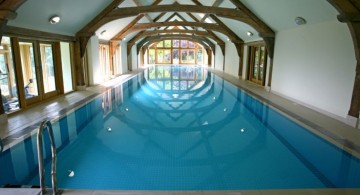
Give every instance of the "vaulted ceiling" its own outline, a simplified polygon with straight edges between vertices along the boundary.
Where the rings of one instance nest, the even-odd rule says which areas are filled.
[[[9,21],[8,25],[73,36],[80,33],[94,33],[104,40],[126,40],[139,41],[149,36],[168,34],[184,34],[207,39],[213,43],[218,44],[229,40],[233,42],[247,42],[261,39],[261,36],[274,36],[274,32],[295,28],[294,18],[300,16],[306,19],[308,24],[312,24],[329,20],[336,20],[337,11],[325,0],[220,0],[106,0],[63,0],[59,1],[53,0],[27,0],[17,11],[18,15],[15,20]],[[108,9],[102,20],[95,23],[89,23],[111,4],[116,4],[115,9]],[[61,15],[61,22],[55,26],[47,22],[52,15]],[[246,36],[247,31],[253,32],[254,36]]]

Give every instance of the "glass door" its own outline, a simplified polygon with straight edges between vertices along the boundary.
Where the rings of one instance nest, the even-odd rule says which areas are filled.
[[[51,97],[58,95],[57,85],[56,80],[56,72],[54,56],[54,49],[52,43],[39,42],[31,41],[19,41],[19,46],[21,62],[21,67],[24,87],[23,88],[25,96],[26,104],[29,105]]]
[[[250,46],[249,49],[249,60],[248,69],[249,71],[248,76],[248,80],[258,84],[263,85],[265,84],[265,80],[266,62],[266,58],[267,58],[265,46]]]

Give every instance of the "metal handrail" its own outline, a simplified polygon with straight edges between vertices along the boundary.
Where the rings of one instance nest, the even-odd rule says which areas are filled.
[[[39,168],[40,186],[41,190],[41,194],[46,194],[45,179],[45,171],[43,163],[43,143],[42,138],[43,132],[45,128],[48,130],[49,137],[51,145],[52,163],[51,175],[52,181],[52,187],[53,193],[51,194],[56,195],[58,192],[57,188],[56,169],[56,159],[57,159],[55,143],[52,127],[50,121],[46,120],[41,123],[37,135],[37,148],[38,154]]]

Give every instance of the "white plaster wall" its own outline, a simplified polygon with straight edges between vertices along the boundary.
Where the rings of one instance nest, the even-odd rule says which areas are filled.
[[[231,42],[226,42],[225,45],[225,72],[232,75],[236,77],[238,77],[239,69],[239,65],[240,59],[237,52],[235,45]]]
[[[119,74],[123,74],[127,72],[128,72],[127,63],[127,46],[126,42],[123,42],[123,40],[120,44],[121,50],[120,49],[121,53],[121,73]]]
[[[214,67],[215,69],[223,71],[224,57],[224,55],[222,53],[221,48],[217,45],[216,44],[214,59]]]
[[[278,32],[276,36],[272,86],[272,91],[279,94],[283,95],[317,109],[323,111],[345,118],[349,109],[355,74],[355,64],[356,64],[353,44],[349,30],[347,26],[337,21],[329,21],[327,22],[311,25],[299,26],[293,29]]]
[[[89,67],[89,85],[95,85],[100,84],[103,80],[101,70],[99,55],[99,40],[97,36],[92,36],[88,42],[87,47],[88,69]]]
[[[131,49],[131,59],[132,57],[131,61],[132,65],[132,70],[134,70],[138,69],[138,59],[137,50],[136,52],[137,48],[135,44]]]
[[[241,79],[246,80],[246,75],[248,60],[248,56],[247,58],[248,54],[248,47],[246,44],[244,47],[244,53],[242,61],[243,59],[243,68],[242,72]]]

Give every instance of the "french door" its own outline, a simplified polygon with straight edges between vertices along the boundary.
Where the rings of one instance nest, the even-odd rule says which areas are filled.
[[[249,80],[260,85],[265,85],[266,67],[266,62],[267,57],[266,50],[264,45],[261,45],[257,46],[249,46],[248,59],[248,80]]]
[[[58,85],[56,82],[57,78],[55,62],[54,57],[54,44],[50,42],[40,42],[36,41],[20,40],[19,42],[19,46],[21,62],[21,66],[23,81],[23,88],[21,88],[25,97],[26,105],[30,105],[45,99],[55,96],[59,94]]]

